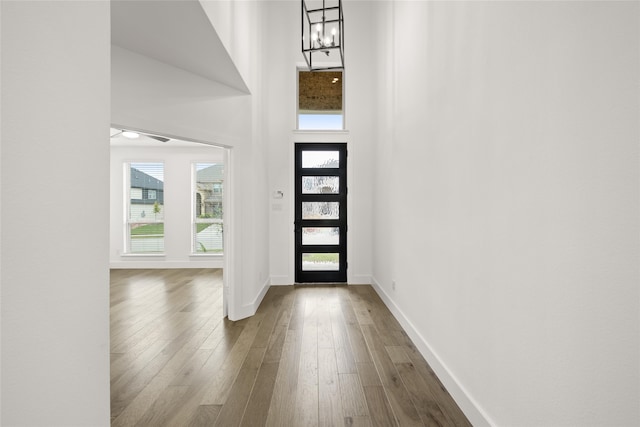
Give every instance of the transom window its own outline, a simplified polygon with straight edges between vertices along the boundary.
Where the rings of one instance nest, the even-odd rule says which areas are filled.
[[[298,130],[344,130],[343,97],[343,71],[308,71],[298,70]]]

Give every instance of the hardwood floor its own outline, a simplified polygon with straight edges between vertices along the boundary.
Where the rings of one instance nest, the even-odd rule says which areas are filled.
[[[370,286],[290,286],[270,288],[255,316],[234,323],[222,317],[222,270],[111,270],[111,417],[113,426],[457,426],[470,424],[394,318]]]

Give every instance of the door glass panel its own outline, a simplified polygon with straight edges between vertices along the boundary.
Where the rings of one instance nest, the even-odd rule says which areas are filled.
[[[339,271],[339,253],[302,253],[302,271]]]
[[[339,177],[335,176],[302,176],[302,194],[337,194],[339,191]]]
[[[302,168],[339,168],[339,151],[302,151]]]
[[[302,245],[339,245],[339,227],[302,227]]]
[[[339,219],[339,202],[302,202],[302,219]]]

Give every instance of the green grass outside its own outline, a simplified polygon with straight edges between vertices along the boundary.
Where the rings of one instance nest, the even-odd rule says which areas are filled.
[[[134,239],[138,239],[155,238],[164,236],[164,223],[158,223],[156,224],[147,224],[131,229],[131,237]],[[203,253],[223,253],[223,249],[206,249],[201,243],[196,252]],[[197,233],[217,224],[205,223],[196,223]]]
[[[131,230],[131,235],[134,236],[164,235],[164,223],[160,223],[156,224],[148,224],[137,227]],[[205,223],[197,223],[196,225],[198,233],[202,231],[215,224]]]
[[[312,253],[308,254],[304,254],[303,261],[310,262],[319,262],[328,263],[326,262],[337,263],[338,261],[338,254],[332,253]]]
[[[219,254],[223,253],[223,249],[208,249],[204,250],[201,245],[197,250],[197,253]]]
[[[196,223],[197,229],[197,233],[198,233],[206,229],[210,226],[214,225],[215,224],[207,223]]]
[[[131,235],[133,236],[164,235],[164,223],[160,223],[156,224],[148,224],[144,225],[131,229]]]

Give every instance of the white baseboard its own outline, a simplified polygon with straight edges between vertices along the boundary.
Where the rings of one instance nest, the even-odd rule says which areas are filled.
[[[224,260],[221,258],[216,258],[187,261],[168,261],[149,259],[137,259],[133,258],[119,261],[110,261],[110,269],[175,269],[202,268],[223,268],[224,264]]]
[[[372,277],[369,275],[359,275],[355,274],[348,277],[348,284],[355,285],[359,285],[361,284],[366,285],[370,285],[372,282]]]
[[[254,300],[250,303],[241,306],[234,314],[234,318],[229,320],[237,321],[254,315],[259,307],[270,286],[270,281],[268,277],[263,284],[260,291]]]
[[[294,283],[292,279],[292,278],[287,275],[283,275],[281,276],[271,276],[270,281],[271,285],[274,286],[280,286],[293,285]]]
[[[399,322],[424,358],[429,364],[445,387],[469,420],[473,426],[479,427],[495,425],[477,403],[469,394],[447,367],[446,365],[434,351],[429,344],[402,311],[382,288],[373,276],[372,278],[372,286],[388,308]]]
[[[363,284],[370,285],[371,283],[371,275],[354,275],[348,277],[348,284],[355,285]],[[291,277],[283,275],[284,276],[271,276],[271,286],[280,286],[293,285],[294,283]]]

